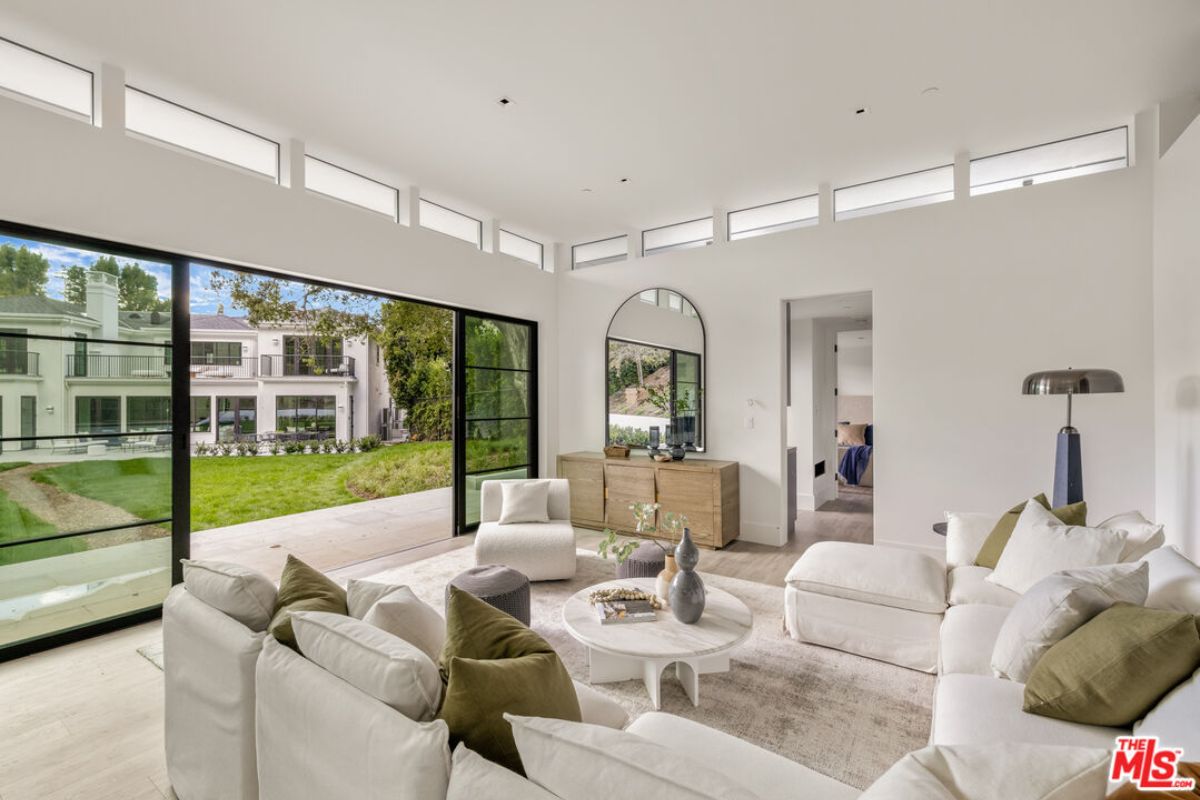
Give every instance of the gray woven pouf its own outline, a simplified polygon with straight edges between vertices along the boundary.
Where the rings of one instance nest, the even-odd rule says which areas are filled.
[[[452,578],[445,590],[446,604],[448,608],[450,585],[471,594],[492,606],[509,614],[528,626],[531,620],[530,599],[530,583],[527,577],[517,570],[501,565],[481,565],[469,569]]]
[[[655,577],[665,568],[665,554],[662,548],[651,542],[642,542],[628,558],[617,567],[617,579]]]

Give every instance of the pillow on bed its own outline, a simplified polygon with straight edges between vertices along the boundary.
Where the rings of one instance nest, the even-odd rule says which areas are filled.
[[[837,423],[837,444],[847,446],[859,446],[867,444],[865,437],[867,426],[866,424],[849,423]]]

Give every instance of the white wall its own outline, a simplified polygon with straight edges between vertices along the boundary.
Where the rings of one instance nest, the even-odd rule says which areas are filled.
[[[857,337],[864,331],[843,331],[838,333],[837,384],[839,395],[856,396],[873,396],[872,361],[872,346],[870,340],[859,341]]]
[[[382,216],[234,169],[129,136],[117,127],[100,128],[0,96],[0,128],[4,133],[0,156],[0,219],[244,265],[255,266],[537,321],[540,335],[540,451],[544,470],[557,452],[555,352],[556,288],[554,275],[506,257],[493,256],[436,232],[397,224]]]
[[[1083,433],[1086,490],[1095,518],[1132,508],[1154,507],[1151,253],[1153,156],[1129,169],[935,205],[559,274],[559,317],[572,322],[559,332],[560,449],[597,449],[603,444],[603,339],[609,316],[631,293],[654,286],[675,286],[694,302],[708,329],[708,456],[741,461],[742,537],[777,544],[784,540],[783,313],[782,300],[872,290],[874,300],[876,424],[882,456],[876,465],[875,540],[943,550],[944,541],[929,530],[946,509],[1001,509],[1052,485],[1054,437],[1066,414],[1058,398],[1021,396],[1022,377],[1034,370],[1075,365],[1111,367],[1125,375],[1126,393],[1087,398],[1076,405],[1076,424]],[[747,398],[755,402],[747,429]]]
[[[1160,160],[1155,178],[1154,289],[1157,484],[1157,520],[1164,523],[1168,541],[1182,548],[1193,560],[1200,556],[1200,402],[1200,212],[1200,123],[1193,122]]]

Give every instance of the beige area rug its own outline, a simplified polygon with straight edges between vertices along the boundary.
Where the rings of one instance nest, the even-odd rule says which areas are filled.
[[[755,615],[754,628],[748,641],[733,652],[731,672],[701,676],[699,707],[693,707],[670,668],[663,673],[662,710],[725,731],[851,785],[864,789],[905,753],[928,744],[935,677],[841,652],[793,642],[782,628],[783,588],[715,575],[703,575],[707,584],[725,589],[745,602]],[[532,626],[556,648],[574,678],[587,682],[585,649],[564,630],[559,612],[566,599],[581,588],[614,578],[614,564],[580,549],[577,576],[570,580],[532,584]],[[464,548],[371,576],[370,580],[407,585],[433,607],[444,611],[444,588],[449,579],[473,564],[473,550]],[[652,709],[641,680],[596,686],[626,708],[634,716]]]

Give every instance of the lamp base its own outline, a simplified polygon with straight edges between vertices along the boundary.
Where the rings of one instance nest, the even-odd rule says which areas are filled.
[[[1083,500],[1083,487],[1081,453],[1081,436],[1075,428],[1068,426],[1060,430],[1057,437],[1056,461],[1053,494],[1053,508],[1059,508]]]

